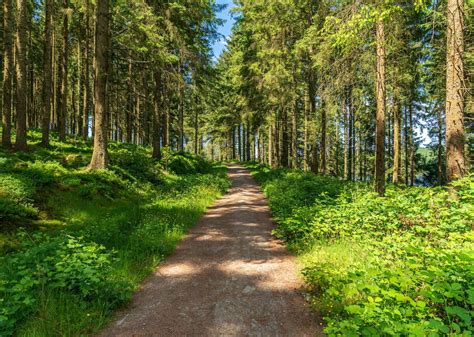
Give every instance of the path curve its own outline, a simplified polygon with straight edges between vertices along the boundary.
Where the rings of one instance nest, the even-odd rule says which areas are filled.
[[[289,254],[284,246],[272,237],[271,232],[273,227],[267,202],[261,190],[246,169],[237,165],[229,165],[229,175],[233,185],[229,192],[212,206],[178,246],[174,253],[168,257],[144,283],[140,291],[136,293],[129,307],[117,314],[116,321],[111,323],[100,336],[299,336],[314,336],[320,333],[319,319],[309,309],[300,292],[302,284],[299,278],[295,258]]]

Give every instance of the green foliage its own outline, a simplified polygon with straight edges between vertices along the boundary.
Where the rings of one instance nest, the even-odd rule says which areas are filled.
[[[175,152],[165,149],[163,156],[163,163],[165,168],[171,172],[178,174],[184,174],[207,173],[210,171],[211,167],[210,163],[201,157],[188,152]]]
[[[291,248],[300,253],[304,266],[303,274],[312,295],[311,300],[317,309],[323,313],[327,323],[326,332],[331,336],[434,336],[449,335],[470,336],[474,331],[472,327],[474,283],[474,251],[472,226],[474,222],[474,183],[471,177],[456,182],[450,192],[444,188],[410,188],[389,186],[386,197],[381,198],[370,191],[370,187],[363,184],[347,183],[333,178],[321,177],[298,171],[271,170],[257,166],[251,166],[258,181],[262,183],[279,226],[275,231],[276,235],[287,242]],[[295,197],[300,190],[301,196]]]
[[[169,162],[157,162],[151,158],[150,149],[131,145],[111,143],[110,150],[112,166],[110,170],[90,171],[85,168],[88,161],[83,153],[92,150],[85,144],[53,143],[50,149],[39,148],[25,154],[0,152],[0,198],[1,242],[2,256],[0,260],[0,335],[39,336],[75,336],[95,332],[104,325],[114,309],[129,299],[131,293],[164,257],[171,252],[189,227],[193,225],[212,201],[229,187],[224,168],[207,162],[197,156],[169,153],[169,158],[186,158],[191,164],[181,176],[162,170]],[[30,133],[35,140],[39,135]]]

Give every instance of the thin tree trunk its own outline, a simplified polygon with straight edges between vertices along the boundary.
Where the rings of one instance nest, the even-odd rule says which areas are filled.
[[[308,171],[310,166],[309,157],[309,124],[310,108],[311,110],[310,104],[309,87],[309,83],[308,86],[305,91],[304,112],[304,141],[303,148],[304,146],[303,155],[303,170]]]
[[[27,28],[28,22],[27,18],[28,14],[27,3],[25,0],[17,0],[17,17],[16,50],[16,132],[16,136],[15,149],[22,151],[27,151],[27,138],[26,140],[27,133],[26,118],[27,114],[26,109],[27,99],[26,95],[27,89],[26,66],[27,62],[26,58],[27,36]]]
[[[161,148],[160,144],[161,134],[161,127],[160,123],[161,119],[162,100],[161,96],[162,90],[162,75],[160,69],[155,72],[155,88],[154,103],[153,126],[153,134],[152,138],[153,144],[153,157],[157,159],[161,159]]]
[[[393,107],[393,148],[394,152],[393,159],[393,172],[392,181],[394,184],[398,184],[400,180],[400,176],[401,172],[400,173],[401,153],[400,142],[401,138],[400,129],[400,109],[399,104],[397,98],[394,98]]]
[[[95,75],[95,84],[94,88],[95,104],[95,126],[94,145],[92,157],[89,169],[106,169],[108,164],[107,139],[107,101],[106,97],[107,93],[109,44],[109,37],[108,0],[96,0],[96,21],[95,54],[95,61],[94,65]]]
[[[86,0],[86,21],[85,36],[84,61],[85,65],[84,70],[84,97],[83,128],[83,138],[85,141],[88,139],[89,127],[89,118],[91,110],[91,99],[90,76],[90,45],[89,36],[90,32],[89,28],[90,24],[90,4],[89,0]]]
[[[438,107],[437,108],[438,137],[437,156],[437,170],[438,182],[440,185],[444,184],[444,178],[442,161],[443,157],[443,132],[442,127],[443,123],[442,116],[442,110]]]
[[[58,117],[59,141],[66,141],[66,120],[67,116],[68,96],[68,71],[69,49],[69,41],[68,37],[69,33],[68,24],[69,26],[69,21],[68,12],[69,8],[68,0],[64,0],[63,7],[64,12],[63,15],[63,40],[62,51],[61,72],[62,74],[60,86],[60,100]]]
[[[409,183],[409,145],[408,124],[408,109],[406,106],[404,109],[404,137],[405,157],[405,184],[408,185]],[[411,104],[411,102],[408,103]]]
[[[271,168],[273,165],[273,145],[272,138],[273,140],[272,123],[269,123],[268,128],[268,164]]]
[[[409,136],[410,141],[409,145],[410,157],[410,182],[411,186],[413,186],[415,181],[415,157],[414,140],[413,119],[413,105],[410,105],[409,112]]]
[[[292,168],[296,169],[298,166],[298,103],[296,97],[293,105],[292,122],[292,157],[291,155]]]
[[[385,193],[385,164],[384,159],[385,151],[384,147],[385,133],[385,59],[385,45],[384,24],[381,18],[376,24],[376,45],[377,65],[376,78],[377,76],[376,85],[376,100],[377,104],[376,117],[376,138],[375,167],[375,191],[382,197]]]
[[[325,102],[323,98],[322,97],[321,114],[321,173],[322,175],[326,175],[327,171],[327,151],[326,147],[327,135],[327,126],[326,128],[327,120],[327,115]]]
[[[447,181],[450,182],[464,176],[466,172],[466,166],[464,154],[465,139],[464,120],[464,96],[465,98],[463,55],[464,51],[464,38],[463,34],[464,24],[464,1],[460,0],[448,0],[447,5],[447,52],[446,75],[446,173]]]
[[[13,7],[12,0],[4,0],[3,5],[3,20],[4,18],[3,27],[3,47],[4,45],[3,54],[3,103],[2,108],[3,112],[2,117],[2,146],[11,147],[11,128],[12,106],[12,86],[14,66],[13,61]]]

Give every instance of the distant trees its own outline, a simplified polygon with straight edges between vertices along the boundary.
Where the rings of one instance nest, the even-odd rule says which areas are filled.
[[[105,168],[107,161],[107,141],[120,141],[153,146],[153,157],[160,158],[162,146],[177,149],[196,149],[200,153],[204,147],[202,115],[202,106],[206,100],[199,97],[205,94],[195,90],[196,74],[205,80],[213,76],[211,45],[218,38],[217,29],[219,22],[215,15],[222,7],[206,0],[189,1],[179,0],[164,1],[144,0],[124,2],[80,0],[45,1],[7,0],[2,2],[3,20],[2,49],[3,68],[1,76],[2,110],[2,146],[11,146],[11,127],[15,127],[16,149],[27,150],[26,135],[27,129],[42,128],[42,146],[50,146],[52,130],[59,141],[65,141],[69,135],[85,139],[94,138],[94,153],[90,168]],[[108,9],[108,18],[103,14],[106,5]],[[196,114],[199,114],[199,123],[195,126]]]
[[[385,182],[414,184],[417,177],[429,170],[419,155],[421,130],[431,134],[433,155],[430,160],[435,172],[431,182],[440,183],[462,177],[470,169],[466,151],[465,110],[471,96],[467,90],[472,76],[464,70],[464,61],[473,65],[472,51],[463,39],[474,35],[473,21],[463,11],[472,12],[472,4],[449,0],[426,3],[421,0],[409,4],[396,0],[380,1],[239,0],[237,23],[224,53],[214,65],[210,45],[219,38],[217,13],[223,7],[207,0],[187,0],[118,2],[82,0],[43,1],[5,0],[3,4],[2,145],[10,147],[14,128],[15,149],[27,150],[27,128],[42,128],[42,146],[50,146],[51,130],[62,142],[71,136],[94,140],[94,152],[90,168],[104,168],[107,164],[107,142],[114,141],[151,145],[154,158],[160,158],[164,147],[201,153],[220,159],[257,160],[270,165],[297,168],[351,180],[374,181],[374,190],[383,195]],[[108,7],[107,22],[100,20],[99,5]]]
[[[462,72],[463,10],[461,1],[438,2],[428,5],[421,1],[408,4],[397,1],[358,1],[346,2],[241,0],[238,4],[240,16],[225,53],[219,60],[220,81],[225,81],[230,88],[222,92],[223,84],[215,88],[229,97],[214,101],[213,109],[230,118],[215,118],[213,144],[220,144],[222,158],[253,159],[274,166],[289,166],[313,171],[318,174],[333,175],[350,180],[373,181],[375,191],[383,196],[386,182],[414,184],[417,174],[428,174],[418,152],[421,142],[420,135],[428,130],[435,145],[432,166],[440,172],[444,166],[444,153],[439,134],[446,126],[446,154],[448,177],[459,177],[467,171],[463,125],[466,74]],[[251,152],[251,156],[238,156],[242,147]],[[443,174],[439,173],[431,182],[443,183]],[[225,108],[220,107],[224,102],[236,102]],[[441,71],[447,65],[447,80]],[[474,27],[468,25],[464,29],[472,33]],[[444,50],[446,29],[448,49]],[[448,54],[448,63],[439,56]],[[446,100],[446,120],[442,117]],[[233,148],[225,151],[222,146]]]

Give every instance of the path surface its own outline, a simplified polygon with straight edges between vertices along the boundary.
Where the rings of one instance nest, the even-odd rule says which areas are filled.
[[[102,336],[292,336],[313,336],[320,333],[319,320],[312,314],[299,291],[302,285],[298,275],[295,260],[278,241],[271,236],[272,224],[267,203],[261,191],[245,168],[232,164],[228,169],[233,186],[228,193],[214,204],[180,244],[174,253],[165,260],[135,295],[129,308],[118,313],[116,320],[103,332]]]

